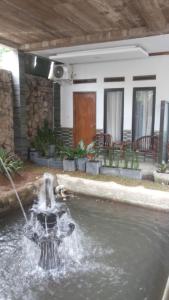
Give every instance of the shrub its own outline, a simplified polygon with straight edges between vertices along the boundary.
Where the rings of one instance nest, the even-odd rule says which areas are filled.
[[[167,171],[167,163],[166,165],[165,161],[161,161],[163,162],[159,165],[159,167],[157,171],[160,173],[166,173]]]
[[[0,148],[0,173],[4,175],[6,175],[6,173],[2,164],[1,161],[2,160],[7,170],[10,174],[17,173],[23,167],[23,163],[15,154],[8,152],[3,148]]]
[[[68,146],[64,146],[60,147],[60,154],[62,158],[70,160],[73,160],[77,158],[84,158],[90,156],[88,155],[92,155],[93,158],[96,154],[96,149],[94,148],[95,144],[95,142],[90,143],[89,145],[85,145],[85,144],[82,139],[78,144],[76,148],[73,148]]]
[[[74,160],[76,156],[76,149],[70,148],[72,147],[64,146],[63,146],[60,152],[61,157],[68,160]]]
[[[82,158],[90,156],[94,157],[96,154],[96,149],[93,147],[95,146],[95,142],[94,141],[87,145],[86,146],[83,140],[79,140],[81,141],[79,142],[76,149],[75,150],[76,154],[76,158]]]
[[[57,149],[58,143],[55,132],[49,126],[49,124],[47,120],[45,120],[43,125],[42,127],[37,129],[37,134],[31,144],[42,156],[47,156],[48,154],[48,146],[51,145],[55,145]]]

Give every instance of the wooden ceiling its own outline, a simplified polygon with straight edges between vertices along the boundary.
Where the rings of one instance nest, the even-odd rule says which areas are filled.
[[[92,43],[111,41],[162,34],[169,33],[169,0],[0,0],[0,43],[15,47],[27,51],[46,49]]]

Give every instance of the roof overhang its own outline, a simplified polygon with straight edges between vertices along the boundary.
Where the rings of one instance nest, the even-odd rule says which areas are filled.
[[[48,1],[44,0],[39,1],[29,0],[4,0],[0,2],[0,43],[29,52],[54,48],[67,47],[86,44],[99,43],[122,40],[151,36],[165,34],[169,33],[169,1],[163,0],[143,0],[139,1],[125,0],[116,0],[112,1],[108,0],[53,0]]]

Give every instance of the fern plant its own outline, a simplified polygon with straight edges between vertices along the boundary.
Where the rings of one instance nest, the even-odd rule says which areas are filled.
[[[23,163],[15,154],[8,152],[3,148],[1,146],[0,151],[0,173],[4,175],[6,175],[5,169],[4,168],[1,162],[1,159],[7,170],[10,174],[17,173],[23,167]]]

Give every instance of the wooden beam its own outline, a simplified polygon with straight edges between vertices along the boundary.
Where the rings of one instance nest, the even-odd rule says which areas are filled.
[[[27,43],[20,46],[19,48],[24,51],[29,52],[33,51],[49,49],[63,47],[67,47],[71,46],[87,44],[114,41],[127,39],[143,37],[157,35],[165,34],[169,33],[169,25],[167,25],[162,31],[160,30],[152,31],[154,30],[149,30],[145,27],[141,27],[127,30],[114,30],[110,31],[100,32],[93,34],[80,35],[72,37],[66,38],[62,38],[50,40],[40,41],[42,42],[31,43]]]
[[[169,51],[164,51],[162,52],[155,52],[149,53],[149,56],[158,56],[169,55]]]
[[[0,37],[0,44],[13,48],[19,48],[19,44],[16,43],[5,38],[1,36]]]
[[[0,16],[0,27],[5,24],[8,30],[8,24],[13,28],[15,28],[16,33],[20,32],[21,37],[23,35],[23,31],[25,32],[25,36],[29,33],[28,28],[30,28],[31,35],[33,36],[37,34],[44,36],[47,34],[49,38],[53,39],[52,38],[57,35],[59,39],[62,35],[52,31],[49,25],[44,24],[43,20],[39,15],[33,16],[29,9],[27,7],[27,10],[18,5],[18,6],[12,1],[5,0],[4,4],[3,2],[1,3]],[[8,6],[8,13],[6,16],[4,13],[7,4]],[[24,20],[23,18],[24,15]]]
[[[148,0],[131,0],[130,3],[130,5],[136,8],[139,15],[141,16],[145,23],[148,27],[149,28],[153,30],[158,30],[163,29],[166,25],[167,23],[164,15],[162,11],[158,1],[156,0],[146,1]],[[127,4],[128,2],[128,0],[127,0]]]
[[[79,8],[78,1],[76,5],[74,5],[70,3],[64,3],[64,2],[54,6],[54,11],[65,19],[71,20],[71,23],[73,23],[77,26],[84,30],[87,33],[91,33],[89,32],[94,31],[101,30],[101,25],[99,22],[95,21],[95,19],[88,16],[90,15],[86,14],[83,8],[83,3],[80,3],[81,8],[80,6]]]
[[[51,0],[48,2],[45,0],[34,1],[34,0],[25,1],[21,0],[13,0],[12,2],[8,0],[4,1],[8,3],[8,11],[10,8],[10,18],[16,18],[17,21],[17,10],[20,14],[21,18],[21,22],[23,22],[23,15],[24,17],[24,23],[27,27],[28,24],[30,27],[34,26],[35,28],[43,30],[46,33],[58,35],[58,37],[62,37],[64,36],[64,32],[70,30],[70,27],[75,33],[79,33],[79,34],[83,33],[83,31],[67,19],[63,18],[63,16],[59,16],[58,11],[58,4],[55,12],[55,0]],[[1,4],[2,11],[4,11],[4,9]],[[63,12],[63,8],[62,6],[62,10]],[[71,14],[68,15],[71,16]]]
[[[115,7],[111,6],[115,3],[111,3],[110,1],[104,0],[87,0],[86,3],[89,3],[95,12],[99,14],[100,20],[104,19],[105,20],[111,24],[111,26],[117,26],[117,22],[119,21],[119,11],[116,10]]]

